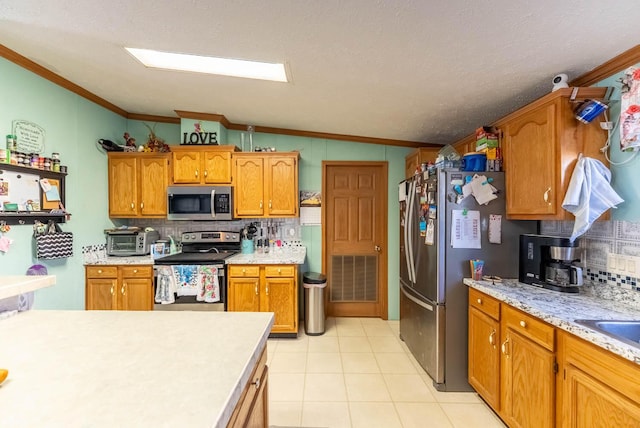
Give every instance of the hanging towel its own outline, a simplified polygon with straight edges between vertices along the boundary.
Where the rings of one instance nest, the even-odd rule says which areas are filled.
[[[167,304],[175,303],[176,283],[172,268],[168,266],[160,266],[158,270],[157,284],[155,298],[155,303]]]
[[[200,284],[198,268],[200,266],[194,265],[176,265],[172,267],[173,273],[176,283],[176,291],[178,296],[197,296],[200,289]]]
[[[218,278],[218,269],[213,266],[202,265],[199,268],[198,272],[200,284],[200,288],[196,300],[199,301],[203,301],[207,303],[220,302],[220,294]]]
[[[571,243],[578,237],[584,234],[599,217],[610,208],[614,208],[624,201],[614,190],[610,185],[611,173],[605,165],[598,160],[580,155],[569,184],[562,206],[566,210],[574,214],[575,218],[574,228],[570,238]]]

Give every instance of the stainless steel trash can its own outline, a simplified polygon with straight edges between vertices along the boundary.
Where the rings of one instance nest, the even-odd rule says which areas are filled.
[[[325,331],[324,293],[324,289],[327,285],[326,276],[322,274],[314,272],[307,272],[303,274],[303,280],[305,308],[305,331],[307,335],[323,335]]]

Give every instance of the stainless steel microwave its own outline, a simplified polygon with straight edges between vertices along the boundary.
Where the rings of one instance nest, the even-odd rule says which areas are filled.
[[[233,220],[233,189],[229,186],[171,186],[167,188],[167,207],[168,211],[167,220]]]

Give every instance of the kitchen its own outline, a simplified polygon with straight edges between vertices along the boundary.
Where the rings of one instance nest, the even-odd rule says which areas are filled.
[[[99,177],[107,177],[106,156],[92,144],[98,138],[110,138],[118,142],[125,128],[141,142],[145,141],[148,131],[144,125],[148,120],[126,119],[72,94],[64,92],[58,87],[24,70],[13,62],[2,60],[2,76],[13,76],[11,80],[3,80],[2,89],[24,116],[43,118],[34,120],[43,124],[47,130],[48,136],[69,166],[69,177],[67,191],[67,205],[74,216],[63,228],[74,232],[76,249],[103,242],[102,230],[112,225],[107,215],[108,209],[106,198],[87,199],[89,195],[107,195],[107,183]],[[411,148],[366,144],[320,139],[298,139],[294,137],[256,132],[254,144],[264,147],[276,147],[278,151],[301,150],[300,189],[320,189],[319,159],[384,159],[390,162],[389,188],[395,188],[404,175],[404,161]],[[77,256],[66,261],[50,262],[49,271],[58,277],[58,285],[38,292],[37,304],[40,309],[84,309],[83,262],[78,250]],[[618,220],[620,213],[616,212],[613,222],[596,226],[587,238],[595,251],[587,253],[588,262],[600,270],[607,266],[599,255],[620,248],[623,253],[628,251],[637,244],[633,229],[632,217]],[[22,274],[30,264],[32,239],[30,228],[14,226],[7,236],[14,240],[9,252],[3,255],[0,270],[3,274]],[[301,228],[302,240],[307,248],[306,270],[321,271],[321,231],[319,226],[306,226]],[[181,142],[181,131],[178,125],[159,122],[155,128],[156,134],[173,143]],[[399,244],[395,225],[400,221],[391,196],[388,216],[390,236],[389,248],[396,248]],[[399,289],[389,286],[389,319],[399,319]],[[566,234],[572,226],[556,221],[543,224],[543,232]],[[396,256],[389,252],[389,283],[397,282],[398,270]],[[39,103],[41,93],[50,93],[55,101],[55,108]],[[239,132],[231,130],[227,135],[230,142],[240,143]],[[619,168],[620,173],[632,178],[633,162],[630,167]],[[16,115],[7,107],[7,122]],[[152,219],[150,227],[165,227]],[[627,200],[634,201],[633,193],[628,193]],[[625,154],[617,153],[618,160],[622,160]],[[349,153],[345,153],[344,147],[349,147]]]

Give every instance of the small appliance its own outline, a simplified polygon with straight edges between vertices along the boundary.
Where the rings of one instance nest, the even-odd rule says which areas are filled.
[[[529,234],[520,235],[519,274],[519,281],[525,283],[557,291],[575,293],[579,291],[579,286],[583,285],[582,268],[576,265],[580,260],[577,254],[579,245],[579,240],[572,242],[568,238]]]
[[[168,211],[167,220],[233,220],[233,189],[229,186],[169,186],[167,189],[167,207]]]
[[[151,251],[151,245],[160,238],[159,231],[146,231],[143,229],[135,227],[131,228],[122,228],[105,230],[106,238],[107,256],[129,256],[148,255]]]

